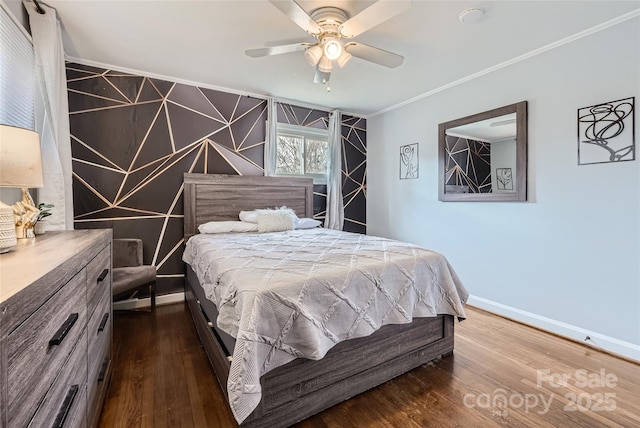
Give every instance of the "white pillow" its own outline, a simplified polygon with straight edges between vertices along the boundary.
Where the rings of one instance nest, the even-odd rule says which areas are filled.
[[[276,232],[288,230],[292,230],[294,227],[294,218],[288,213],[281,210],[259,210],[257,214],[257,223],[258,231],[262,233],[267,232]]]
[[[315,228],[321,225],[321,221],[310,218],[298,218],[295,223],[295,229],[310,229]]]
[[[219,233],[242,232],[258,232],[258,225],[253,223],[249,223],[241,221],[212,221],[199,225],[198,228],[199,232],[205,234],[207,233],[212,234]]]
[[[255,210],[251,211],[242,211],[239,213],[239,217],[240,221],[252,223],[256,223],[257,225],[257,215],[259,213]]]
[[[275,211],[290,214],[295,221],[298,218],[294,210],[290,209],[283,205],[282,207],[274,209],[258,209],[250,211],[240,211],[239,216],[240,221],[252,223],[258,223],[257,216],[260,212],[269,211]]]

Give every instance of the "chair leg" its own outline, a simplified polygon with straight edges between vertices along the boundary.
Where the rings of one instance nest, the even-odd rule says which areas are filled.
[[[151,283],[149,287],[150,296],[151,308],[151,312],[155,312],[156,302],[155,283]]]

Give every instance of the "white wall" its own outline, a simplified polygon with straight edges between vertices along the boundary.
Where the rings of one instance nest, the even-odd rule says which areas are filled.
[[[389,112],[368,119],[368,233],[409,241],[441,252],[447,257],[471,293],[473,304],[581,340],[589,335],[602,347],[640,360],[640,161],[577,166],[577,108],[636,96],[636,149],[640,131],[640,20],[638,17]],[[437,124],[523,100],[528,100],[529,120],[528,203],[437,202]],[[398,180],[398,146],[416,142],[420,144],[420,179]]]

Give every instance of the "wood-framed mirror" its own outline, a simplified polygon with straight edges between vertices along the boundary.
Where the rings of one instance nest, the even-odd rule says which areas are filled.
[[[492,202],[527,201],[527,101],[517,103],[439,124],[439,201],[469,201]]]

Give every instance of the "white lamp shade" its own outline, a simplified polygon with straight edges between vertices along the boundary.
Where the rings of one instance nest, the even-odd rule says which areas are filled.
[[[333,61],[328,58],[324,55],[320,60],[318,64],[318,70],[321,72],[325,73],[329,73],[332,71],[333,65]]]
[[[43,177],[39,135],[33,131],[21,128],[5,125],[0,125],[0,186],[6,187],[27,188],[36,188],[43,187]]]
[[[324,54],[327,58],[331,60],[335,60],[340,57],[343,51],[343,47],[337,39],[331,38],[325,38],[324,43]]]
[[[315,66],[317,65],[320,60],[322,56],[322,48],[316,44],[316,45],[313,46],[305,50],[304,54],[307,61],[310,65]]]
[[[346,64],[352,57],[352,55],[345,50],[343,50],[341,54],[336,61],[337,65],[341,68],[343,68]]]

